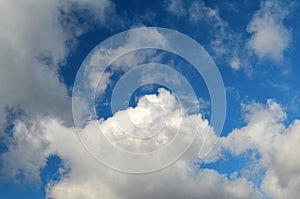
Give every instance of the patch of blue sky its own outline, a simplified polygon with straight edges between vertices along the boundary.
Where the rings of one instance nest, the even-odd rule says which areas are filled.
[[[61,159],[57,156],[56,155],[48,156],[45,167],[40,170],[41,184],[37,185],[30,184],[17,184],[11,183],[7,184],[3,182],[0,183],[2,183],[0,187],[0,198],[6,199],[15,198],[45,198],[46,194],[46,189],[47,187],[49,182],[58,182],[61,178],[68,170],[66,169],[62,169],[66,172],[60,172],[61,168],[63,168],[63,164]],[[23,177],[21,172],[19,176],[18,174],[18,179],[21,183]]]
[[[15,126],[15,121],[18,119],[22,119],[22,115],[23,117],[24,115],[23,111],[15,108],[7,107],[5,111],[6,111],[6,123],[3,136],[0,136],[0,155],[3,153],[7,152],[8,148],[7,149],[7,144],[11,141],[8,139],[12,138],[13,134],[13,130]],[[1,167],[3,163],[0,160],[0,167]]]
[[[238,178],[241,174],[242,170],[252,165],[252,164],[260,159],[260,155],[255,152],[255,151],[250,150],[240,155],[234,155],[229,152],[224,152],[222,158],[219,160],[215,162],[211,163],[200,163],[199,167],[202,168],[213,169],[218,171],[219,173],[228,175],[235,173],[239,176],[237,176]]]
[[[19,198],[33,198],[31,199],[38,198],[45,198],[44,190],[31,187],[25,186],[27,185],[18,186],[14,184],[11,183],[7,184],[2,183],[0,187],[0,198],[6,199]]]
[[[40,173],[42,184],[46,185],[47,184],[50,182],[56,182],[60,181],[63,176],[63,175],[67,174],[70,170],[67,168],[66,167],[60,157],[56,155],[52,155],[47,158],[47,159],[45,167],[41,169]]]

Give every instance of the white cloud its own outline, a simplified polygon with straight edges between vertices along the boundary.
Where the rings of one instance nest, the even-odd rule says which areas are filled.
[[[185,9],[182,0],[167,0],[169,1],[165,1],[165,4],[168,11],[169,11],[175,15],[179,17],[181,17],[187,14],[188,14]]]
[[[40,177],[39,169],[45,165],[45,160],[48,155],[50,155],[51,150],[49,150],[49,142],[40,131],[41,126],[35,123],[33,124],[25,123],[21,121],[15,122],[13,137],[7,141],[8,149],[9,153],[1,154],[1,162],[5,164],[1,167],[1,177],[12,180],[19,184],[26,183],[32,183],[35,185],[39,185],[39,181]],[[19,178],[16,176],[25,176]]]
[[[256,159],[251,168],[246,168],[246,170],[253,170],[248,172],[243,171],[247,175],[262,169],[266,171],[266,173],[263,177],[261,189],[271,196],[275,199],[284,198],[296,198],[300,194],[299,189],[295,188],[300,186],[300,163],[297,151],[300,151],[300,136],[299,132],[300,128],[300,122],[297,120],[287,128],[283,123],[286,118],[286,115],[280,106],[280,105],[271,100],[269,100],[266,105],[256,104],[249,105],[245,107],[247,111],[245,118],[247,124],[245,127],[235,130],[226,137],[221,139],[220,144],[223,148],[222,150],[228,150],[235,155],[239,155],[250,150],[257,152],[261,157],[258,161]]]
[[[75,36],[83,32],[85,27],[81,26],[74,21],[66,22],[68,17],[69,13],[75,9],[77,4],[83,8],[91,8],[96,9],[93,16],[97,18],[101,16],[101,24],[106,20],[105,11],[112,6],[110,2],[106,0],[98,1],[79,1],[75,0],[69,1],[51,0],[41,1],[37,0],[19,1],[11,0],[13,1],[0,1],[0,58],[1,62],[0,73],[0,139],[4,139],[7,144],[15,142],[20,145],[9,145],[10,157],[6,157],[4,153],[2,158],[7,160],[1,174],[14,176],[21,175],[19,166],[22,166],[26,176],[30,176],[35,179],[39,179],[39,169],[44,163],[45,158],[48,153],[48,144],[47,140],[43,140],[43,135],[35,131],[41,131],[39,124],[34,120],[39,120],[40,117],[52,117],[64,122],[65,124],[70,125],[71,117],[71,101],[68,95],[66,86],[61,82],[58,74],[61,66],[72,49]],[[5,137],[5,126],[12,121],[14,125],[14,138]],[[21,114],[21,116],[16,114],[10,117],[8,109]],[[29,151],[21,150],[26,147]]]
[[[237,57],[233,57],[230,62],[231,69],[232,68],[236,70],[239,70],[241,67],[241,62],[239,58]]]
[[[300,130],[300,121],[297,120],[289,127],[283,131],[281,135],[276,136],[271,146],[272,146],[270,153],[271,158],[272,162],[269,166],[262,186],[265,190],[276,198],[281,198],[285,197],[292,198],[296,198],[300,193],[298,188],[296,188],[300,186],[300,161],[298,157],[299,156],[298,152],[300,149],[299,145],[300,141],[299,128]]]
[[[64,4],[59,1],[32,1],[0,1],[0,57],[1,61],[0,76],[0,122],[5,123],[5,107],[12,107],[25,111],[24,117],[15,119],[11,137],[5,137],[8,151],[1,155],[1,177],[15,179],[27,183],[37,183],[40,177],[38,172],[45,166],[47,157],[52,154],[58,154],[71,169],[70,173],[58,182],[50,183],[46,193],[48,197],[69,199],[68,198],[126,198],[130,199],[143,198],[262,198],[252,183],[241,177],[229,178],[213,170],[199,169],[195,164],[202,132],[208,128],[208,122],[197,115],[181,114],[174,98],[169,92],[160,90],[160,96],[148,95],[142,98],[135,109],[129,108],[119,112],[109,119],[101,122],[100,128],[115,140],[119,139],[117,143],[131,150],[149,150],[168,141],[181,122],[181,130],[187,138],[191,137],[195,123],[200,122],[199,138],[185,156],[167,169],[147,175],[130,175],[119,173],[107,168],[95,161],[80,144],[72,127],[64,123],[70,118],[69,99],[66,88],[59,80],[57,73],[60,65],[69,53],[67,42],[74,39],[74,35],[82,33],[83,29],[72,30],[79,24],[68,24],[62,27],[57,8],[61,6],[68,13],[74,4],[82,8],[92,9],[100,23],[104,23],[107,9],[112,9],[112,4],[108,1],[69,1]],[[262,157],[255,167],[267,170],[260,188],[275,198],[297,198],[299,194],[300,178],[300,162],[297,153],[300,149],[299,138],[300,121],[296,121],[287,128],[283,123],[287,116],[280,106],[272,101],[268,101],[267,105],[255,104],[246,107],[247,113],[245,117],[247,125],[234,131],[220,141],[220,147],[212,152],[205,162],[214,162],[220,158],[224,149],[238,155],[252,149],[258,152]],[[289,46],[290,34],[282,22],[288,11],[277,7],[273,13],[272,9],[275,3],[262,3],[261,9],[254,16],[248,27],[253,36],[249,44],[260,57],[269,57],[277,60]],[[125,139],[119,130],[120,125],[130,133],[140,133],[139,129],[145,125],[155,132],[160,126],[158,121],[165,121],[165,135],[145,145],[137,143],[132,139]],[[90,140],[98,140],[92,135],[99,130],[94,128],[98,121],[92,121],[83,130]],[[216,10],[206,8],[207,14],[217,21],[222,30],[223,22]],[[119,64],[119,68],[128,66],[139,61],[136,57],[131,57]],[[131,42],[152,42],[152,38],[148,41],[138,35],[134,35]],[[241,68],[238,59],[232,58],[231,66],[236,69]],[[153,36],[161,45],[165,44],[159,34],[153,31]],[[135,119],[133,124],[125,123],[127,115]],[[271,52],[266,46],[269,42],[277,50]],[[104,85],[108,84],[109,74],[106,75]],[[211,140],[215,140],[215,135],[210,133]],[[153,105],[160,105],[158,109],[152,109]],[[191,19],[196,20],[198,16],[191,15]],[[280,20],[276,27],[273,21]],[[162,114],[165,110],[169,114]],[[105,87],[99,89],[103,92]],[[287,40],[281,38],[287,36]],[[271,36],[266,38],[266,34]],[[125,49],[121,49],[118,54]]]
[[[186,164],[177,162],[177,164],[164,171],[145,176],[127,176],[123,174],[109,173],[111,174],[106,173],[106,177],[102,178],[92,177],[87,173],[85,179],[81,179],[79,185],[76,183],[80,180],[71,179],[73,178],[66,179],[60,184],[54,187],[49,195],[55,198],[79,198],[77,193],[79,193],[86,198],[99,198],[108,199],[115,198],[134,199],[143,198],[147,199],[156,198],[176,199],[187,198],[208,198],[206,199],[221,198],[228,199],[247,198],[251,199],[260,198],[257,193],[253,192],[252,185],[244,180],[236,180],[232,181],[212,170],[203,170],[196,172]],[[101,180],[105,179],[109,187],[102,185]],[[90,187],[94,187],[95,189],[90,190]],[[64,194],[66,189],[68,195]]]
[[[1,11],[0,24],[1,29],[0,38],[0,57],[1,61],[0,76],[0,91],[1,95],[0,112],[5,115],[5,107],[12,107],[16,106],[24,110],[28,115],[34,115],[38,112],[43,114],[48,113],[54,114],[58,116],[64,116],[67,111],[68,103],[68,98],[65,86],[60,83],[55,72],[50,69],[48,65],[38,62],[38,57],[44,54],[51,56],[54,67],[65,58],[67,49],[64,44],[69,38],[60,27],[58,19],[53,16],[56,12],[56,5],[55,1],[42,2],[38,1],[17,1],[2,1],[0,7]]]
[[[300,162],[298,158],[300,121],[295,121],[290,127],[285,127],[284,122],[286,115],[280,106],[270,99],[265,106],[255,103],[244,107],[246,112],[245,116],[246,126],[235,130],[226,137],[220,140],[218,149],[205,161],[214,162],[221,157],[223,150],[229,151],[237,156],[250,150],[256,151],[262,158],[255,162],[248,172],[246,167],[241,176],[228,179],[213,170],[199,169],[193,166],[193,162],[197,161],[196,157],[198,146],[194,145],[183,158],[167,169],[155,173],[144,175],[130,175],[118,173],[103,166],[93,159],[83,148],[74,134],[73,129],[66,126],[54,119],[44,118],[26,123],[19,120],[14,130],[14,138],[9,147],[9,151],[2,156],[2,160],[7,163],[2,172],[16,176],[20,172],[33,178],[38,178],[37,174],[40,168],[44,166],[46,157],[54,153],[61,156],[71,169],[71,173],[61,181],[50,185],[47,193],[49,197],[60,198],[75,198],[81,196],[93,198],[131,198],[149,197],[180,198],[214,198],[218,197],[227,198],[263,198],[260,194],[255,192],[252,184],[243,179],[255,174],[260,169],[265,169],[267,174],[263,177],[260,189],[276,199],[285,197],[294,198],[299,194]],[[170,94],[162,92],[161,96],[150,95],[143,97],[138,105],[134,116],[147,113],[147,109],[152,107],[152,103],[169,104],[170,110],[174,107]],[[118,135],[118,131],[114,131],[115,125],[112,120],[117,120],[117,114],[110,119],[100,123],[100,129],[110,129]],[[189,125],[185,125],[186,132],[189,132]],[[88,133],[95,130],[86,127]],[[134,111],[130,107],[128,113]],[[136,186],[143,187],[137,190]],[[207,122],[202,124],[207,127]],[[193,119],[189,116],[187,120]]]
[[[0,124],[4,126],[7,115],[5,108],[21,109],[27,116],[33,117],[50,114],[68,123],[71,119],[70,98],[67,93],[67,89],[58,76],[59,67],[64,61],[70,50],[70,43],[73,43],[75,36],[84,30],[84,27],[74,24],[73,21],[67,23],[68,14],[72,9],[76,9],[75,4],[79,4],[82,7],[92,7],[98,15],[94,17],[101,17],[103,24],[106,19],[105,10],[110,7],[111,3],[107,0],[97,1],[68,1],[50,0],[46,1],[31,0],[27,1],[0,1],[0,58],[1,62],[0,73]],[[0,131],[3,135],[3,126]]]
[[[232,35],[229,31],[228,23],[224,20],[221,17],[218,9],[214,9],[210,7],[205,5],[206,4],[202,1],[195,1],[190,4],[189,10],[189,20],[194,23],[203,22],[203,21],[212,24],[212,28],[214,33],[209,39],[211,40],[210,46],[217,57],[218,56],[224,56],[222,55],[227,54],[234,49],[230,48],[230,51],[227,45],[224,41],[227,40],[231,40]]]
[[[135,66],[142,64],[150,60],[154,62],[155,60],[157,61],[161,58],[156,55],[156,50],[140,50],[141,47],[145,48],[148,46],[157,46],[163,48],[167,45],[169,45],[167,39],[158,31],[154,29],[140,29],[139,33],[130,31],[124,34],[123,38],[117,37],[113,37],[106,40],[94,49],[91,54],[83,64],[82,69],[84,72],[80,73],[86,76],[90,80],[86,82],[85,85],[87,89],[93,91],[97,89],[97,94],[102,95],[110,82],[110,78],[111,74],[107,71],[106,72],[106,67],[109,67],[113,72],[122,70],[120,71],[126,72],[131,69]],[[143,32],[147,32],[147,37],[144,36]],[[136,49],[138,52],[130,52]],[[100,75],[102,75],[100,83],[99,80]]]
[[[291,31],[285,26],[284,21],[291,9],[290,1],[288,3],[281,1],[262,1],[260,8],[253,16],[247,27],[247,31],[252,34],[251,38],[248,42],[250,49],[260,58],[268,58],[275,61],[280,61],[283,57],[284,53],[290,46],[292,38]]]
[[[41,118],[33,121],[34,125],[26,125],[23,121],[14,129],[14,133],[18,135],[11,144],[7,153],[2,157],[3,162],[14,163],[5,165],[4,171],[8,174],[15,175],[20,171],[24,175],[28,175],[36,180],[39,169],[44,166],[46,157],[50,154],[58,154],[71,169],[70,173],[59,182],[55,183],[50,183],[47,192],[49,198],[98,198],[126,198],[130,199],[141,198],[232,198],[261,198],[259,194],[254,189],[252,184],[244,179],[229,179],[213,170],[204,169],[200,169],[192,163],[197,161],[197,153],[199,149],[198,145],[194,145],[184,157],[168,168],[155,173],[140,175],[131,175],[119,173],[107,168],[100,164],[88,154],[80,144],[79,140],[74,134],[74,129],[65,126],[55,119],[47,118]],[[172,95],[169,92],[161,90],[159,96],[153,95],[148,95],[140,99],[140,101],[136,109],[135,117],[142,116],[150,108],[157,103],[166,107],[171,114],[165,118],[172,117],[176,117],[176,110]],[[208,123],[196,115],[192,116],[183,116],[182,120],[186,123],[183,127],[185,134],[191,133],[191,124],[195,124],[195,119],[200,119],[200,138],[203,130],[208,127]],[[108,132],[118,132],[113,130],[116,127],[113,121],[117,119],[117,113],[116,115],[100,124],[100,129],[110,127]],[[95,130],[86,125],[85,130],[92,139],[95,139],[93,132],[99,130],[97,126]],[[21,161],[15,161],[22,156]],[[136,144],[128,140],[131,145]],[[134,111],[130,108],[125,111]],[[136,161],[129,164],[138,164]],[[172,129],[168,132],[174,132]],[[154,114],[155,117],[160,115]],[[149,126],[153,126],[152,122]]]

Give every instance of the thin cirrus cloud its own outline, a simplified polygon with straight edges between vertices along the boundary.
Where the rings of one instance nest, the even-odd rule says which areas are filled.
[[[60,69],[75,46],[79,35],[84,34],[88,28],[71,17],[73,9],[88,10],[98,26],[106,26],[109,22],[109,16],[116,15],[114,2],[108,1],[38,1],[32,0],[26,2],[4,1],[0,2],[0,57],[1,61],[0,74],[0,107],[1,139],[5,142],[6,150],[1,153],[1,181],[42,186],[40,170],[45,167],[49,156],[56,155],[62,159],[63,165],[60,169],[67,170],[60,180],[50,181],[43,185],[46,192],[46,198],[101,198],[105,199],[166,198],[267,198],[297,198],[300,193],[298,189],[300,185],[300,163],[296,153],[299,149],[299,136],[300,124],[298,120],[287,123],[287,114],[282,106],[273,100],[269,100],[265,103],[251,103],[244,106],[244,126],[235,129],[226,136],[222,137],[216,147],[205,160],[197,159],[198,146],[196,142],[182,158],[168,168],[155,173],[144,175],[131,175],[119,173],[104,166],[95,161],[80,144],[74,133],[74,127],[71,122],[71,102],[67,86],[59,78]],[[129,108],[116,113],[106,120],[101,120],[100,127],[104,132],[110,132],[113,140],[120,140],[120,144],[125,148],[139,150],[131,147],[135,144],[149,150],[156,144],[140,145],[129,139],[124,140],[115,123],[122,120],[126,116],[131,115],[138,127],[145,120],[153,129],[157,128],[157,121],[167,121],[166,133],[153,142],[161,145],[168,140],[174,130],[179,128],[177,121],[181,121],[181,130],[188,135],[192,132],[192,124],[199,123],[199,131],[200,139],[203,132],[210,127],[208,121],[196,113],[191,114],[187,106],[183,115],[178,114],[179,110],[173,94],[161,88],[158,95],[150,94],[141,97],[135,108]],[[284,23],[293,5],[285,6],[279,1],[264,1],[252,16],[246,30],[251,35],[241,41],[247,41],[248,49],[260,58],[267,58],[277,62],[284,58],[284,54],[291,45],[292,33]],[[205,19],[211,22],[219,34],[214,37],[211,43],[216,55],[228,54],[228,48],[233,50],[228,55],[227,62],[235,71],[243,67],[244,59],[240,58],[240,44],[225,44],[224,41],[240,38],[238,33],[230,31],[228,23],[221,18],[220,11],[209,7],[203,2],[194,2],[193,7],[187,7],[183,1],[174,0],[163,3],[164,8],[178,17],[186,17],[191,23],[196,24]],[[236,171],[239,175],[232,174],[226,175],[215,169],[204,168],[205,163],[215,163],[225,158],[225,152],[237,157],[249,151],[260,156],[252,161],[250,166]],[[126,70],[133,64],[139,63],[138,55],[159,61],[161,57],[153,57],[154,53],[131,55],[121,63],[116,63],[115,70]],[[98,93],[102,94],[111,82],[111,74],[107,74]],[[150,107],[158,103],[164,106],[169,113],[165,115]],[[91,136],[90,132],[95,132],[92,125],[87,124],[82,126],[82,131]],[[262,170],[266,173],[261,175],[259,183],[250,180]],[[120,123],[134,133],[137,127]],[[91,84],[95,87],[97,77],[90,75]],[[137,34],[129,45],[140,42]],[[216,135],[210,133],[207,141],[214,140]],[[154,113],[154,118],[149,119],[147,113]],[[90,123],[98,123],[99,121],[91,119]],[[154,35],[161,41],[160,35]],[[12,124],[12,129],[6,128]]]
[[[211,36],[208,47],[210,48],[214,58],[223,57],[227,56],[225,60],[230,67],[238,71],[241,67],[239,60],[239,52],[241,48],[240,44],[242,41],[239,34],[231,30],[228,23],[220,17],[220,12],[218,8],[212,8],[208,6],[202,1],[194,1],[186,2],[178,0],[171,0],[166,2],[166,10],[178,17],[186,18],[190,23],[197,24],[203,23],[208,23],[209,25],[208,29],[214,33]]]

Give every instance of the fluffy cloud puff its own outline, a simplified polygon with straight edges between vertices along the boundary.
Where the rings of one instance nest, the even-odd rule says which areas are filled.
[[[283,2],[279,1],[262,1],[260,8],[253,16],[247,27],[247,31],[252,34],[251,38],[248,42],[249,46],[259,58],[269,58],[275,61],[280,61],[282,58],[284,53],[290,45],[291,40],[292,36],[290,31],[284,24],[284,20],[287,16],[291,10],[292,6],[290,3]]]
[[[47,197],[51,198],[78,198],[82,197],[89,198],[162,198],[214,198],[218,197],[227,198],[260,198],[259,193],[254,190],[253,184],[243,179],[230,179],[213,170],[203,169],[199,170],[198,166],[194,164],[197,160],[197,153],[199,149],[197,145],[191,147],[187,154],[174,164],[167,168],[154,173],[141,175],[132,175],[120,173],[105,167],[90,156],[82,146],[74,133],[74,129],[65,126],[61,123],[54,119],[48,118],[42,118],[38,121],[35,120],[35,125],[27,125],[23,122],[19,122],[14,129],[15,139],[11,144],[7,153],[2,156],[2,161],[7,162],[3,171],[14,176],[20,172],[24,175],[28,174],[30,178],[37,178],[36,174],[45,164],[46,158],[51,154],[55,154],[61,157],[65,163],[72,170],[61,181],[54,183],[50,183],[47,192]],[[155,117],[165,117],[170,119],[178,117],[174,108],[174,98],[169,92],[161,90],[159,95],[147,95],[141,98],[136,108],[135,117],[143,118],[148,111],[158,102],[168,108],[169,116],[160,116],[156,113],[152,114],[155,123]],[[207,121],[203,120],[200,115],[183,115],[181,119],[185,122],[184,129],[185,135],[191,133],[190,126],[185,123],[196,123],[198,119],[200,124],[199,132],[201,138],[201,134],[208,126]],[[93,129],[88,124],[84,131],[95,139],[93,131],[97,131],[102,128],[108,128],[111,132],[115,132],[114,136],[123,136],[113,129],[117,127],[113,121],[123,116],[121,111],[119,117],[115,116],[101,123],[99,128]],[[20,156],[22,156],[20,164],[15,164]],[[133,110],[129,108],[126,110],[129,114]],[[174,133],[174,128],[168,131]],[[136,161],[129,164],[138,164]],[[136,144],[131,141],[131,145]]]
[[[58,76],[59,67],[62,65],[72,46],[74,39],[84,28],[74,20],[66,24],[66,19],[69,18],[68,13],[75,9],[77,4],[82,8],[92,8],[98,10],[93,12],[97,17],[101,18],[103,23],[105,19],[105,10],[111,7],[111,3],[105,0],[101,1],[58,1],[60,0],[46,1],[31,0],[29,1],[0,1],[0,26],[1,30],[0,37],[0,58],[1,62],[0,73],[0,91],[1,95],[0,108],[0,123],[2,127],[0,131],[2,135],[7,115],[7,109],[15,109],[20,110],[30,117],[35,117],[38,115],[45,115],[49,114],[59,118],[67,122],[71,120],[70,100],[65,86],[60,80]]]
[[[250,150],[254,151],[261,156],[258,161],[256,159],[252,170],[252,174],[259,173],[260,169],[264,169],[266,173],[262,181],[262,189],[271,196],[276,199],[288,197],[289,198],[296,198],[300,194],[299,189],[295,188],[300,186],[300,163],[297,152],[300,150],[300,122],[296,119],[290,126],[286,127],[283,122],[286,120],[286,115],[280,106],[276,102],[269,100],[266,105],[256,104],[256,103],[246,106],[246,114],[245,118],[248,124],[244,127],[240,129],[236,129],[225,138],[222,138],[219,146],[223,147],[222,151],[228,150],[235,155],[239,155]]]

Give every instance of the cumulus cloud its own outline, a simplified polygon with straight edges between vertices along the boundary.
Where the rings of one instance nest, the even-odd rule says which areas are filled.
[[[105,174],[107,175],[106,179],[110,187],[106,190],[107,187],[102,184],[99,178],[96,177],[92,178],[89,174],[89,179],[81,180],[79,184],[72,182],[76,179],[65,179],[65,181],[53,188],[49,196],[57,198],[79,198],[78,195],[88,198],[98,198],[100,197],[105,199],[118,198],[132,199],[143,198],[149,199],[152,198],[173,198],[177,199],[184,198],[222,198],[226,199],[233,198],[259,198],[258,194],[254,192],[251,184],[244,180],[236,180],[232,181],[212,170],[202,170],[196,173],[192,170],[187,168],[190,166],[179,162],[171,168],[163,172],[153,174],[146,176],[125,176],[121,174]],[[177,185],[181,183],[181,187]],[[235,186],[235,190],[231,188]],[[96,189],[89,189],[92,187]]]
[[[1,95],[0,108],[0,123],[2,126],[1,133],[2,135],[8,113],[6,110],[11,109],[16,110],[30,117],[36,117],[39,115],[51,115],[67,122],[71,121],[70,98],[68,95],[66,86],[62,83],[58,74],[60,66],[64,64],[65,59],[70,51],[75,37],[82,31],[84,27],[80,26],[73,21],[67,23],[69,17],[68,13],[75,9],[74,5],[79,4],[83,7],[92,7],[98,10],[93,13],[100,16],[103,23],[106,8],[112,4],[108,1],[67,1],[63,2],[58,0],[48,1],[43,1],[32,0],[28,1],[1,1],[0,5],[0,26],[1,30],[0,37],[0,57],[1,61],[0,74],[0,91]]]
[[[102,165],[91,156],[80,143],[74,129],[70,124],[70,98],[67,93],[67,89],[58,76],[59,69],[70,51],[70,43],[84,31],[84,27],[80,27],[77,21],[68,22],[68,13],[77,8],[90,10],[92,15],[97,18],[98,23],[105,23],[106,14],[114,7],[110,1],[52,1],[25,1],[27,2],[1,1],[0,8],[0,57],[1,61],[0,74],[0,123],[5,124],[9,108],[19,110],[21,114],[9,121],[13,125],[9,135],[0,135],[5,139],[7,150],[1,154],[1,178],[13,179],[19,182],[38,184],[40,180],[40,169],[45,166],[47,158],[54,154],[62,159],[65,167],[70,168],[70,172],[59,181],[48,183],[46,198],[105,198],[109,199],[162,198],[264,198],[245,174],[237,177],[222,175],[215,170],[199,168],[197,162],[214,162],[220,159],[225,151],[237,156],[252,150],[262,156],[253,163],[255,169],[265,169],[260,189],[275,198],[298,198],[300,182],[300,162],[296,155],[299,150],[299,136],[300,122],[296,120],[288,128],[284,124],[286,115],[281,106],[270,99],[265,105],[255,103],[245,107],[245,126],[232,132],[226,137],[222,138],[216,148],[204,160],[197,160],[197,154],[204,134],[210,127],[207,120],[203,119],[200,114],[191,114],[186,107],[181,111],[174,95],[161,88],[158,95],[147,95],[139,99],[138,106],[119,111],[107,120],[93,120],[79,127],[83,138],[91,143],[98,154],[106,150],[111,152],[110,148],[100,148],[102,141],[96,132],[101,131],[111,142],[133,152],[153,151],[158,147],[162,147],[172,140],[177,132],[181,133],[180,142],[175,143],[178,147],[192,140],[196,124],[198,136],[185,155],[171,166],[152,174],[132,175],[117,172]],[[279,9],[277,2],[264,2],[248,26],[248,31],[253,34],[249,45],[259,57],[280,58],[289,45],[290,39],[290,32],[282,23],[289,9]],[[226,24],[219,15],[218,10],[209,8],[200,3],[194,2],[189,19],[195,23],[203,18],[203,13],[215,22],[215,26],[220,32],[215,41],[215,46],[223,46]],[[92,57],[89,64],[94,65],[95,71],[100,59],[108,59],[123,52],[139,43],[153,42],[154,37],[161,46],[166,45],[164,38],[154,30],[153,37],[146,40],[140,35],[131,35],[128,45],[114,52],[108,51],[105,57]],[[132,55],[120,62],[115,63],[114,70],[125,70],[141,61],[140,56]],[[161,134],[146,142],[138,141],[132,137],[124,136],[124,131],[135,136],[150,135],[158,130]],[[148,159],[141,163],[134,162],[122,157],[118,157],[130,167],[160,162],[156,159]],[[232,68],[237,69],[241,67],[240,60],[234,53],[230,63]],[[172,0],[168,9],[173,13],[182,2]],[[111,74],[107,73],[104,78],[103,87],[99,88],[101,94],[107,87]],[[89,82],[94,89],[98,83],[97,78],[90,73]],[[217,136],[210,130],[206,142],[213,142]],[[271,52],[267,46],[270,45],[277,50]],[[151,56],[155,53],[148,52],[143,57]],[[80,108],[86,109],[83,99]],[[181,16],[189,12],[179,11]],[[116,158],[112,153],[106,156]],[[275,21],[280,22],[275,26]],[[217,48],[224,53],[222,48]]]
[[[30,115],[40,112],[44,113],[49,112],[58,116],[63,116],[67,106],[68,100],[67,94],[65,86],[60,83],[55,71],[51,70],[45,63],[41,63],[38,58],[46,54],[55,66],[64,59],[67,50],[64,44],[68,39],[68,35],[66,35],[60,27],[58,19],[52,16],[56,11],[56,4],[51,1],[45,2],[33,1],[29,2],[21,1],[17,3],[13,1],[1,2],[1,14],[0,25],[1,29],[0,38],[0,54],[1,58],[0,87],[1,99],[0,106],[1,114],[3,114],[1,123],[5,117],[5,108],[16,106],[26,111]],[[64,110],[62,113],[59,109]],[[32,13],[36,13],[34,16]],[[54,105],[52,102],[56,102]]]
[[[62,82],[59,76],[59,71],[70,51],[73,46],[75,37],[83,31],[85,27],[80,26],[76,21],[71,21],[67,22],[71,11],[76,11],[76,5],[79,4],[81,8],[94,8],[93,15],[95,18],[101,17],[101,24],[106,19],[105,10],[111,7],[111,3],[105,0],[101,1],[63,1],[57,0],[43,1],[33,0],[25,1],[0,1],[0,58],[1,62],[0,73],[0,138],[9,144],[13,140],[20,144],[14,148],[8,148],[12,155],[10,160],[5,163],[9,170],[3,170],[3,173],[9,173],[14,176],[21,175],[14,166],[23,164],[24,168],[33,167],[29,174],[35,178],[39,177],[38,169],[44,161],[44,155],[43,151],[47,149],[47,142],[40,143],[37,141],[38,137],[33,136],[34,132],[40,130],[35,124],[34,120],[44,116],[56,118],[69,126],[71,123],[71,113],[70,98],[68,94],[66,85]],[[31,145],[31,150],[22,152],[25,154],[31,152],[31,156],[37,158],[31,162],[25,160],[26,155],[15,156],[14,151],[18,149]],[[11,138],[9,131],[5,136],[5,130],[10,125],[14,126],[14,134]],[[23,133],[27,132],[26,137],[22,137]]]
[[[259,10],[255,12],[252,18],[247,27],[247,31],[252,35],[248,43],[250,49],[260,58],[268,58],[275,61],[279,61],[283,58],[284,53],[290,46],[292,38],[291,30],[284,24],[284,20],[290,12],[293,6],[290,2],[276,1],[262,1]]]
[[[45,165],[46,157],[51,154],[55,154],[61,157],[71,170],[69,174],[59,182],[49,184],[47,191],[47,197],[52,198],[78,198],[82,197],[89,198],[126,198],[130,199],[141,198],[219,198],[261,198],[259,193],[255,190],[252,183],[243,178],[237,179],[228,178],[213,170],[205,169],[199,170],[198,166],[194,164],[197,160],[198,145],[193,145],[187,154],[174,164],[166,169],[154,173],[141,175],[131,175],[120,173],[105,167],[89,155],[74,134],[74,129],[64,125],[56,119],[48,118],[41,118],[39,120],[32,121],[35,125],[27,125],[22,121],[14,128],[15,140],[10,144],[8,152],[2,156],[3,162],[11,163],[4,166],[4,171],[8,174],[16,176],[19,172],[30,177],[37,178],[38,170]],[[161,116],[159,110],[154,111],[151,115],[153,120],[150,121],[149,128],[156,124],[156,117],[166,117],[166,125],[170,125],[174,128],[169,127],[164,130],[170,134],[175,133],[178,126],[178,122],[173,123],[170,121],[179,120],[175,103],[175,98],[167,90],[160,90],[160,95],[147,95],[142,98],[135,109],[134,117],[139,118],[144,118],[145,114],[157,103],[164,106],[170,114],[166,116]],[[98,139],[95,133],[101,129],[109,134],[113,133],[115,140],[124,147],[124,139],[117,139],[123,136],[113,120],[124,121],[124,111],[130,115],[133,109],[129,108],[118,113],[111,118],[104,121],[98,126],[87,125],[83,130],[91,139]],[[181,119],[183,122],[183,131],[186,137],[194,130],[192,127],[199,119],[200,127],[198,130],[200,137],[208,126],[207,121],[201,119],[200,115],[183,115]],[[139,144],[131,139],[127,139],[127,144],[131,146],[135,145],[139,148]],[[153,143],[149,145],[142,148],[151,149]],[[140,164],[137,162],[126,162],[129,164]],[[138,124],[136,124],[136,130],[138,130]],[[154,160],[149,158],[150,163]]]
[[[246,126],[236,129],[226,137],[222,138],[214,151],[203,162],[214,162],[221,158],[224,150],[237,156],[252,150],[261,156],[252,163],[251,172],[247,166],[239,177],[221,175],[216,171],[208,169],[199,169],[194,163],[198,161],[196,155],[199,149],[198,140],[185,155],[174,164],[168,168],[155,173],[143,175],[131,175],[119,173],[104,166],[91,157],[81,145],[74,133],[74,129],[66,126],[56,119],[45,117],[28,122],[18,121],[13,130],[14,137],[10,143],[8,152],[3,154],[1,158],[6,163],[2,172],[16,177],[21,173],[29,178],[38,179],[37,171],[45,165],[46,158],[51,154],[55,154],[61,157],[65,163],[72,170],[59,182],[50,182],[47,191],[47,198],[78,198],[82,197],[89,198],[151,198],[155,197],[176,198],[263,198],[262,194],[257,190],[249,179],[249,175],[255,175],[261,169],[265,170],[259,189],[276,199],[285,197],[294,198],[299,194],[298,188],[300,181],[300,164],[297,153],[299,146],[299,135],[300,123],[297,119],[292,125],[286,127],[284,123],[286,115],[281,106],[270,99],[265,105],[256,103],[244,105]],[[158,117],[165,117],[170,119],[178,117],[176,113],[177,107],[173,97],[168,91],[161,90],[159,95],[147,95],[141,98],[135,109],[129,108],[116,114],[111,118],[101,122],[96,127],[88,125],[82,130],[92,138],[96,138],[94,132],[101,130],[109,136],[113,136],[116,142],[131,151],[136,142],[128,138],[124,144],[124,139],[115,139],[122,136],[119,127],[132,129],[134,127],[114,123],[130,116],[140,119],[135,121],[135,130],[139,129],[143,118],[148,118],[147,114],[153,105],[158,104],[168,107],[169,116],[152,113],[153,117],[148,126],[155,128],[151,122],[155,122]],[[200,134],[208,127],[208,122],[195,115],[185,115],[181,120],[194,124],[195,120],[199,120],[202,127],[198,130]],[[190,132],[190,126],[185,123],[184,130],[187,136]],[[143,144],[142,149],[151,149],[155,144],[151,142],[150,148]],[[167,130],[172,133],[174,130]],[[137,147],[142,146],[137,143]]]
[[[235,155],[240,155],[250,150],[258,153],[260,157],[258,161],[255,159],[254,165],[250,167],[252,173],[259,173],[259,170],[263,169],[266,173],[262,178],[262,184],[261,189],[269,195],[276,199],[287,197],[290,198],[296,198],[300,191],[295,187],[299,187],[300,171],[300,162],[297,153],[300,149],[299,146],[300,136],[299,132],[300,128],[299,121],[295,120],[290,126],[286,127],[284,123],[286,115],[281,106],[272,100],[268,100],[267,104],[265,105],[254,103],[245,107],[246,114],[244,120],[248,123],[245,127],[235,130],[226,137],[221,139],[220,144],[223,148],[223,150],[228,150]]]

